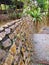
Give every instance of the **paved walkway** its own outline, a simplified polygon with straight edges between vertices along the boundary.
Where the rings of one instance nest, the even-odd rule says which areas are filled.
[[[45,27],[41,28],[41,29],[39,33],[44,34],[49,34],[49,27]]]
[[[34,35],[30,38],[32,38],[32,42],[34,46],[34,49],[35,61],[38,61],[40,63],[45,63],[49,64],[49,34],[32,34]]]

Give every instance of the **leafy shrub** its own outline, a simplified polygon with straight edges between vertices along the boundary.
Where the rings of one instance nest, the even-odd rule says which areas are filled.
[[[42,20],[42,16],[40,12],[40,8],[38,8],[33,10],[27,11],[27,14],[29,14],[33,17],[33,21],[41,21]]]
[[[21,18],[22,15],[23,14],[14,12],[9,15],[10,19],[14,19],[13,20]]]
[[[48,11],[48,0],[36,0],[36,4],[35,1],[31,0],[28,0],[28,4],[23,6],[25,7],[25,8],[23,12],[25,15],[28,14],[33,17],[33,20],[36,21],[41,21],[43,16],[44,14],[44,16],[47,15]],[[30,2],[29,3],[29,1],[30,1]]]
[[[34,22],[39,21],[39,23],[42,19],[42,15],[41,10],[39,7],[33,6],[33,8],[29,8],[29,7],[26,9],[25,10],[24,15],[25,13],[28,14],[32,17],[33,17],[33,20]]]
[[[37,0],[38,6],[41,8],[41,12],[45,12],[48,11],[48,0]]]
[[[16,13],[14,12],[12,13],[10,13],[9,18],[14,20],[15,18],[16,20]]]
[[[17,13],[17,15],[16,15],[18,19],[22,17],[22,13]]]

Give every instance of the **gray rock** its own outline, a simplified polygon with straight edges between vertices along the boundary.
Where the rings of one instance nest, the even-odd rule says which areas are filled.
[[[8,34],[10,33],[10,28],[6,28],[8,29],[5,29],[5,33]]]
[[[9,33],[9,37],[10,39],[14,39],[14,33],[11,33],[10,35]]]
[[[17,33],[16,30],[13,32],[14,34],[15,37]]]
[[[7,28],[8,28],[8,25],[6,24],[2,27]]]
[[[13,31],[15,30],[15,25],[13,25],[9,28]]]
[[[3,31],[4,28],[2,27],[0,27],[0,31]]]
[[[0,61],[6,54],[6,52],[4,50],[0,49]]]
[[[4,31],[0,33],[0,41],[4,38],[6,34],[5,33]]]
[[[6,41],[2,42],[3,44],[4,49],[5,48],[11,46],[11,41],[12,40],[8,39]]]

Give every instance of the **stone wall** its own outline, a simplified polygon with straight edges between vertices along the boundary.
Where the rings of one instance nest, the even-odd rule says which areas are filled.
[[[24,18],[17,20],[14,21],[10,23],[8,23],[1,28],[0,29],[0,57],[1,55],[0,60],[0,64],[3,65],[12,65],[14,62],[14,65],[17,64],[17,60],[19,65],[20,64],[22,63],[22,65],[23,65],[25,61],[25,65],[27,64],[31,64],[29,63],[30,61],[30,57],[33,50],[32,51],[32,47],[33,47],[31,42],[30,41],[30,35],[33,34],[34,31],[32,30],[34,29],[32,19],[31,21],[30,17],[24,17]],[[19,57],[20,60],[18,60]],[[24,53],[24,57],[23,55]],[[27,56],[27,60],[26,58]],[[32,24],[31,25],[31,23],[32,23]],[[29,60],[28,61],[28,59],[29,59]]]
[[[32,33],[33,35],[33,26],[32,28],[33,24],[31,26],[31,22],[33,21],[29,20],[29,18],[27,17],[20,20],[23,21],[21,23],[16,29],[16,37],[13,41],[12,39],[13,43],[8,52],[8,54],[4,62],[3,61],[3,65],[30,65],[31,63],[31,57],[33,49],[31,48],[33,47],[31,41],[30,43],[30,38],[29,37]]]
[[[10,22],[12,23],[7,23],[7,24],[1,27],[0,28],[0,44],[2,44],[4,48],[5,48],[11,45],[11,41],[14,39],[16,31],[15,32],[16,29],[22,21],[20,20],[16,20],[14,21]]]
[[[18,25],[21,25],[21,21],[22,23],[21,19],[17,20],[16,20],[6,24],[4,26],[0,27],[0,64],[4,61],[8,54],[8,52],[13,43],[14,39],[16,36],[16,28],[20,26]]]

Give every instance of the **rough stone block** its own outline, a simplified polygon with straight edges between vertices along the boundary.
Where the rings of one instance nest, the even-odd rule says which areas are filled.
[[[9,53],[6,59],[4,64],[2,65],[12,65],[13,60],[14,58],[12,57],[14,56]]]
[[[16,46],[14,42],[12,46],[9,51],[9,52],[14,55],[16,54]]]
[[[5,56],[6,52],[4,50],[0,49],[0,60]]]
[[[7,24],[2,27],[4,28],[8,28],[8,25]]]
[[[15,24],[15,28],[16,28],[18,24],[16,22]]]
[[[10,39],[14,39],[14,33],[11,33],[10,35],[9,33],[9,37]]]
[[[15,27],[17,27],[20,23],[21,22],[17,22],[16,24],[15,22]]]
[[[9,28],[13,31],[15,30],[15,25],[13,25]]]
[[[5,29],[3,27],[0,27],[0,32],[1,32]]]
[[[8,39],[3,42],[2,43],[3,47],[6,48],[10,46],[11,46],[11,41],[12,40]]]
[[[1,32],[0,35],[0,41],[5,37],[6,33],[5,32]]]
[[[15,37],[17,33],[16,30],[13,32],[14,34]]]
[[[10,28],[6,28],[5,31],[6,34],[12,33],[11,32]]]

